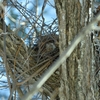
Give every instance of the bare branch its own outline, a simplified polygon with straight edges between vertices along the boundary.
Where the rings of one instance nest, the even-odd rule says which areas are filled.
[[[39,88],[41,88],[41,87],[47,80],[60,66],[65,60],[66,59],[68,58],[75,48],[84,37],[85,35],[89,33],[90,30],[94,29],[94,24],[98,22],[100,19],[100,13],[89,25],[83,28],[81,32],[79,32],[79,33],[74,39],[68,47],[68,48],[65,49],[65,50],[57,60],[47,69],[41,77],[33,86],[32,90],[25,95],[21,100],[29,100],[37,91],[38,93]]]

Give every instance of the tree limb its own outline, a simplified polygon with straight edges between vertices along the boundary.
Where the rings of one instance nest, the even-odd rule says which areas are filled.
[[[20,99],[23,100],[30,100],[33,95],[37,92],[38,92],[39,88],[41,88],[41,87],[47,80],[60,66],[65,60],[66,59],[68,58],[75,48],[84,37],[84,36],[90,32],[90,30],[94,29],[95,22],[96,24],[99,20],[100,22],[100,14],[95,18],[94,19],[88,26],[87,26],[83,28],[81,32],[79,32],[79,33],[74,39],[68,47],[68,48],[65,49],[65,50],[57,60],[47,69],[41,77],[33,86],[32,90],[25,95],[25,96]]]

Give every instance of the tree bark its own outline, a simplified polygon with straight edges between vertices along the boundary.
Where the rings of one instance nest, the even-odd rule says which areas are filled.
[[[99,100],[99,98],[94,94],[97,90],[96,88],[94,91],[93,87],[95,78],[94,77],[94,69],[92,65],[92,51],[91,51],[92,46],[89,35],[88,35],[84,38],[84,42],[83,40],[74,51],[67,61],[66,61],[62,64],[60,69],[61,73],[60,81],[59,96],[60,100]],[[81,0],[81,2],[78,0],[55,0],[56,11],[57,13],[59,24],[59,43],[60,55],[64,49],[69,45],[70,45],[70,42],[73,38],[80,30],[83,27],[87,25],[90,19],[89,12],[90,4],[90,0]]]

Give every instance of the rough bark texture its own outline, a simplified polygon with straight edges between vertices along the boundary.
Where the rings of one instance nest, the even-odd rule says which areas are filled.
[[[99,97],[94,94],[97,90],[95,87],[95,90],[93,86],[94,84],[94,69],[92,65],[92,56],[91,48],[92,46],[89,35],[87,35],[85,39],[78,46],[74,51],[67,61],[64,62],[61,67],[61,78],[60,83],[61,85],[59,90],[59,94],[60,100],[99,100]],[[59,40],[60,40],[59,43],[60,55],[64,49],[69,45],[70,45],[70,42],[73,38],[80,30],[80,29],[88,24],[89,20],[89,14],[90,0],[81,0],[81,2],[78,0],[55,0],[56,9],[59,22],[59,33],[60,31]]]

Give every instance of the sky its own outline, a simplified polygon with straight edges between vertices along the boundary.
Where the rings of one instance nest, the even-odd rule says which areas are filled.
[[[47,3],[44,13],[45,21],[46,23],[50,21],[51,20],[55,19],[56,17],[56,13],[55,9],[48,4]],[[39,0],[38,5],[39,5],[37,9],[38,9],[38,16],[41,12],[42,7],[43,3],[43,0]],[[30,2],[26,7],[29,9],[32,9],[32,2],[31,1],[37,1],[35,0],[29,0]],[[27,0],[17,0],[23,5],[25,5],[26,2],[24,1],[29,1]],[[6,21],[7,24],[9,24],[8,18],[9,14],[8,12],[7,14]],[[54,0],[49,0],[50,2],[50,3],[54,5]],[[14,13],[19,13],[19,11],[15,9],[14,8]],[[9,10],[10,9],[11,11],[11,8],[10,8],[6,9],[7,13]]]

